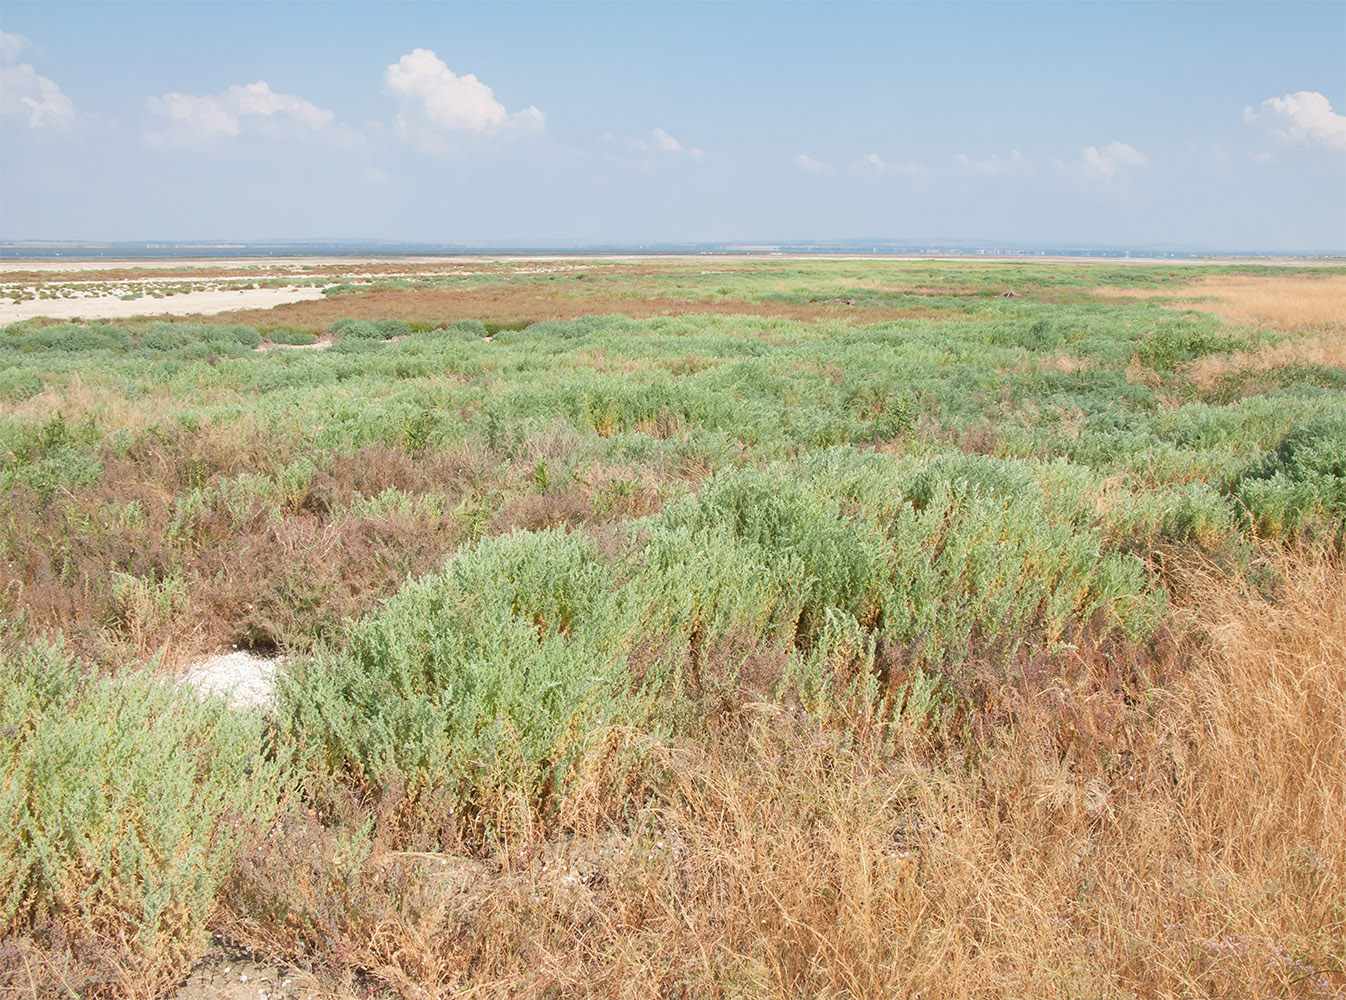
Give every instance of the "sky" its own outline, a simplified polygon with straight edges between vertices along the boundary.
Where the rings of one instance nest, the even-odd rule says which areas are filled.
[[[0,9],[0,238],[8,240],[380,240],[510,246],[862,239],[1176,248],[1225,251],[1346,253],[1346,2],[641,3],[82,2],[5,0]]]

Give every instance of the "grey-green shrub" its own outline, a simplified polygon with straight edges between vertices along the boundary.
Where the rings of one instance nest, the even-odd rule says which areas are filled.
[[[1346,524],[1346,413],[1323,415],[1291,431],[1271,451],[1238,477],[1232,490],[1235,500],[1258,531],[1269,536],[1294,535],[1318,519],[1339,536]]]
[[[35,935],[63,941],[73,952],[95,960],[103,947],[116,941],[140,977],[165,987],[179,980],[207,947],[206,921],[214,910],[216,892],[231,870],[233,858],[249,836],[259,836],[287,793],[283,760],[267,757],[264,722],[258,715],[233,713],[219,699],[204,701],[151,671],[97,679],[85,678],[58,647],[39,640],[32,643],[0,642],[0,727],[7,735],[0,747],[0,936]]]

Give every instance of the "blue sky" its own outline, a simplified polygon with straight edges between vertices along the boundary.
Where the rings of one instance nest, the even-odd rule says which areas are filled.
[[[0,9],[0,235],[7,239],[376,239],[503,244],[871,238],[1179,246],[1221,250],[1346,252],[1346,3],[1315,3],[452,3],[6,3]]]

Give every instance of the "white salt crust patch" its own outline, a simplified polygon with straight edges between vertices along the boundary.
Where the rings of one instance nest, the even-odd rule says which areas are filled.
[[[285,664],[284,656],[270,658],[243,651],[237,651],[210,657],[191,666],[183,677],[183,682],[204,694],[228,696],[231,708],[240,709],[265,707],[273,701],[276,674]]]

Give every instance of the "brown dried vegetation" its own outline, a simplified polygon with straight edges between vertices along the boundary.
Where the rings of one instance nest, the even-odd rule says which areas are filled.
[[[504,325],[602,315],[623,315],[634,318],[696,314],[762,316],[808,321],[873,322],[942,316],[939,309],[886,307],[854,308],[838,302],[803,304],[696,298],[684,299],[597,294],[575,295],[539,286],[529,294],[514,288],[489,286],[472,289],[373,290],[284,305],[265,310],[241,310],[223,314],[213,319],[268,327],[280,325],[317,333],[343,318],[372,319],[401,319],[415,323],[443,323],[466,317]],[[208,317],[184,317],[204,321]]]
[[[1269,372],[1297,365],[1313,365],[1346,368],[1346,320],[1334,329],[1318,334],[1309,334],[1284,340],[1277,344],[1245,351],[1237,351],[1228,356],[1210,355],[1191,363],[1186,370],[1187,377],[1202,390],[1210,390],[1222,379],[1230,376],[1239,377]]]
[[[1180,291],[1171,288],[1149,289],[1107,287],[1093,290],[1096,295],[1112,298],[1172,298],[1174,307],[1210,312],[1238,325],[1281,330],[1346,324],[1346,276],[1338,274],[1298,274],[1279,276],[1209,275],[1183,286]]]
[[[850,738],[824,720],[737,698],[701,744],[661,747],[655,782],[616,784],[626,801],[613,801],[603,753],[594,755],[592,778],[563,805],[560,836],[521,835],[488,857],[383,849],[363,861],[349,856],[337,824],[295,816],[240,867],[218,926],[235,943],[330,969],[328,987],[349,996],[360,968],[404,997],[483,995],[598,997],[749,995],[765,997],[1331,996],[1346,988],[1346,802],[1339,766],[1346,749],[1346,567],[1306,554],[1281,561],[1282,587],[1274,602],[1201,568],[1186,572],[1184,621],[1205,646],[1083,654],[1069,673],[1047,672],[1007,704],[1015,723],[951,742],[905,725],[876,726],[862,709],[850,721]],[[1150,671],[1151,688],[1117,675],[1118,656]],[[389,788],[378,826],[393,821],[398,792]]]

